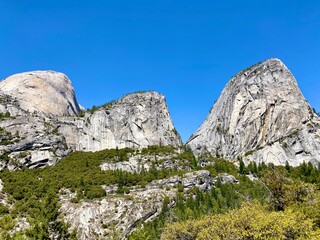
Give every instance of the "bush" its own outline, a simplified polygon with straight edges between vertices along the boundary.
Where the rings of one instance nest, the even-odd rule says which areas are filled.
[[[129,188],[125,186],[124,188],[123,186],[123,190],[125,194],[129,194],[130,193],[130,189]]]
[[[320,232],[316,230],[314,230],[312,221],[303,214],[298,212],[289,211],[281,212],[270,212],[264,207],[257,202],[250,204],[246,203],[239,209],[233,210],[226,214],[215,215],[206,217],[196,221],[187,221],[180,223],[172,224],[167,226],[161,238],[163,240],[194,239],[204,240],[205,239],[312,239],[312,238],[316,239]]]
[[[90,186],[86,187],[86,188],[84,192],[85,197],[89,199],[100,198],[106,196],[106,193],[104,189],[100,186]]]
[[[79,200],[77,198],[73,198],[69,201],[72,203],[79,203]]]
[[[4,214],[5,214],[9,213],[9,209],[5,206],[1,204],[0,205],[0,216]]]

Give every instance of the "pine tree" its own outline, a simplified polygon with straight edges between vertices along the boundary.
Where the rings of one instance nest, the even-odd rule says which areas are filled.
[[[239,169],[240,174],[244,174],[245,172],[245,165],[242,159],[240,159],[239,164],[240,164]]]

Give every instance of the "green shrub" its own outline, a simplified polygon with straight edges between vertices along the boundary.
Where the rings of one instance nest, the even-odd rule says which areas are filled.
[[[91,199],[100,198],[106,196],[106,193],[104,189],[100,186],[87,186],[85,189],[84,194],[86,198]]]

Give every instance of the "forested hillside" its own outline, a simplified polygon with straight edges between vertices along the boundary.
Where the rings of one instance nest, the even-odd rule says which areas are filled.
[[[131,234],[130,239],[145,239],[149,236],[153,239],[171,240],[176,239],[319,239],[320,233],[320,193],[319,189],[320,177],[320,170],[309,164],[303,163],[300,167],[292,168],[287,163],[286,167],[252,163],[246,168],[240,160],[240,169],[226,167],[227,163],[223,164],[224,170],[234,174],[240,181],[240,185],[224,184],[219,183],[208,193],[202,193],[196,190],[187,198],[182,191],[178,194],[175,207],[171,209],[164,209],[160,218],[149,224],[144,224],[144,228]],[[249,180],[247,173],[249,177],[253,180]]]
[[[124,226],[125,216],[121,216],[113,224],[98,223],[106,230],[104,235],[97,235],[90,238],[86,238],[79,234],[79,229],[70,225],[65,219],[66,213],[61,209],[62,199],[69,194],[73,197],[68,200],[73,206],[78,207],[98,201],[102,202],[112,199],[124,199],[120,205],[128,200],[136,204],[147,204],[137,200],[133,194],[150,191],[152,184],[157,184],[158,192],[163,191],[160,211],[150,218],[142,218],[130,225],[130,230],[124,234],[129,239],[295,239],[318,239],[320,223],[320,170],[310,164],[303,164],[299,167],[279,166],[251,163],[246,167],[242,161],[232,162],[214,158],[208,154],[196,158],[188,148],[184,148],[152,146],[141,150],[133,149],[114,149],[95,152],[75,152],[62,160],[54,166],[41,169],[32,169],[24,168],[14,171],[3,170],[0,174],[3,187],[1,192],[0,219],[1,239],[110,239],[122,238],[124,233],[119,226]],[[149,165],[143,165],[139,172],[132,172],[117,170],[101,170],[101,163],[124,163],[137,156],[141,159],[149,158]],[[205,190],[201,188],[203,179],[197,177],[198,185],[184,182],[190,172],[197,173],[201,170],[207,170],[213,179]],[[224,176],[234,176],[236,180],[225,181]],[[169,168],[167,162],[168,158],[176,164]],[[113,186],[113,192],[106,191],[108,186]],[[114,214],[120,209],[116,205]],[[163,182],[170,179],[169,184]],[[128,208],[122,215],[128,212]]]

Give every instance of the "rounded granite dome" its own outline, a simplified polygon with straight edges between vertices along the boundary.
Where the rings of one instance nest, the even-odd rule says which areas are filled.
[[[33,71],[13,75],[0,82],[0,89],[3,93],[14,97],[18,102],[22,109],[31,112],[39,112],[50,115],[70,115],[79,114],[80,108],[77,102],[72,84],[69,78],[65,74],[52,71]]]

